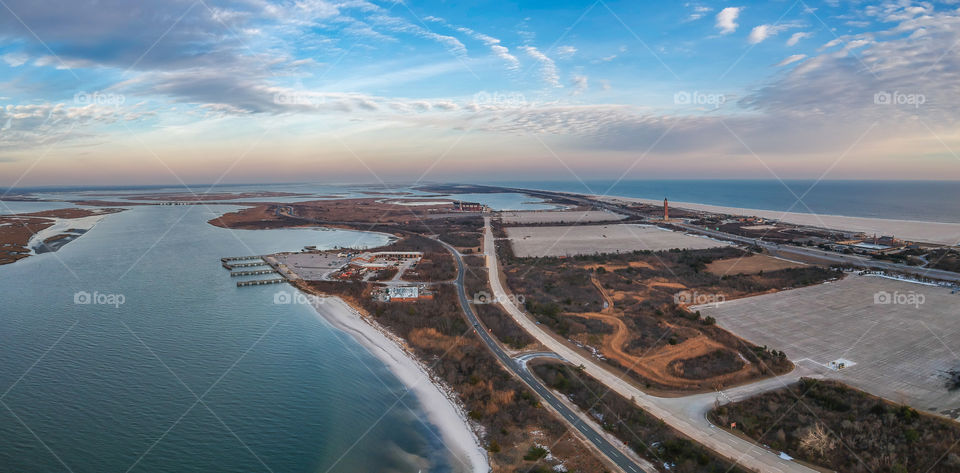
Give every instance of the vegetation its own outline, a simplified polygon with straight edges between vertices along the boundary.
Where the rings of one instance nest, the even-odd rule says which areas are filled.
[[[837,382],[803,379],[798,383],[783,389],[766,393],[744,401],[719,407],[710,412],[711,420],[724,427],[736,422],[736,428],[758,442],[802,460],[838,471],[883,473],[918,472],[943,473],[960,471],[960,426],[948,420],[921,413],[907,406],[899,406]]]
[[[509,347],[519,350],[535,342],[534,338],[523,329],[497,304],[474,304],[473,308],[483,323],[500,342]],[[487,277],[487,271],[485,267],[477,267],[469,264],[466,269],[465,280],[465,287],[468,295],[473,294],[490,294]],[[482,264],[483,259],[479,260]]]
[[[427,365],[433,374],[456,392],[470,418],[482,426],[488,450],[498,471],[532,472],[545,466],[542,459],[532,461],[524,460],[534,442],[551,446],[552,453],[563,460],[570,471],[603,471],[603,467],[595,457],[585,451],[582,446],[551,413],[540,405],[537,397],[499,365],[497,361],[467,323],[460,310],[454,285],[437,285],[435,299],[413,303],[388,303],[376,301],[370,296],[374,284],[358,282],[351,283],[314,281],[302,283],[303,289],[316,293],[338,295],[371,315],[377,322],[408,342],[415,355]],[[538,432],[539,437],[534,437],[530,432]]]
[[[928,261],[930,261],[929,267],[942,270],[956,272],[960,272],[960,252],[949,249],[932,250],[926,257]]]
[[[697,250],[648,251],[560,258],[515,258],[507,246],[499,248],[508,285],[513,293],[524,298],[524,308],[541,323],[562,336],[600,350],[608,364],[626,371],[649,388],[672,391],[704,390],[788,371],[793,367],[783,353],[766,347],[757,347],[717,326],[716,320],[690,311],[683,305],[726,300],[791,287],[803,286],[838,277],[838,273],[829,269],[812,266],[789,268],[752,274],[722,275],[705,270],[710,262],[748,256],[748,252],[732,247]],[[685,344],[690,350],[677,350],[663,366],[646,358],[669,345]],[[611,323],[619,324],[616,334]]]
[[[648,414],[629,400],[613,392],[591,377],[568,365],[550,362],[533,364],[533,371],[549,386],[560,392],[580,408],[588,413],[608,431],[624,442],[634,451],[656,465],[670,465],[669,471],[677,473],[743,472],[733,464],[690,440],[658,419]]]

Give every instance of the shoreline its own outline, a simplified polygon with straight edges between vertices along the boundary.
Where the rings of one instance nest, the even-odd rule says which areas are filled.
[[[490,468],[486,452],[472,428],[465,413],[449,389],[436,382],[416,358],[403,347],[403,343],[394,335],[374,322],[367,319],[340,297],[332,296],[314,297],[305,293],[310,298],[315,312],[334,327],[348,334],[371,354],[383,362],[408,390],[414,394],[432,424],[439,432],[444,444],[454,457],[455,465],[457,461],[471,473],[488,473]]]
[[[670,206],[674,208],[707,212],[711,213],[761,217],[793,224],[844,231],[881,235],[891,235],[904,240],[953,246],[960,244],[960,223],[955,223],[862,217],[825,214],[817,214],[731,207],[688,202],[671,202]],[[581,195],[608,201],[618,201],[632,203],[638,203],[662,206],[663,202],[659,200],[618,196],[601,196],[582,194]]]

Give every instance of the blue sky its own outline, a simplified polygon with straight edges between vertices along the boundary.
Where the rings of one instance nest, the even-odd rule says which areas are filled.
[[[960,28],[957,2],[866,1],[672,2],[589,1],[579,2],[428,2],[215,0],[71,1],[3,0],[0,10],[0,185],[328,180],[432,180],[509,177],[566,179],[609,178],[960,178],[956,124]]]

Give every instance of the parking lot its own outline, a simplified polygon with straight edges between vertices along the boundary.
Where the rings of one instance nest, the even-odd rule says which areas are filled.
[[[509,227],[505,229],[513,247],[514,255],[522,257],[564,256],[607,253],[628,252],[638,250],[661,251],[675,248],[688,249],[700,249],[727,246],[725,243],[703,237],[693,236],[648,225],[628,224],[610,224],[606,225],[591,225],[548,227]]]
[[[700,307],[701,315],[715,317],[719,325],[756,344],[784,351],[795,363],[818,367],[819,371],[853,386],[895,402],[907,403],[920,410],[935,412],[957,419],[960,414],[960,391],[948,391],[945,373],[960,367],[960,294],[952,294],[950,289],[872,276],[849,275],[841,281],[726,302],[716,307]]]
[[[326,280],[330,274],[339,269],[349,262],[349,258],[343,256],[339,256],[335,253],[294,253],[292,254],[278,255],[277,260],[281,263],[286,265],[299,276],[306,280]]]

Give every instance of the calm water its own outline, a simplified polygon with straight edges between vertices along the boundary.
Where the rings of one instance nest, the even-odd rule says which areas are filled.
[[[272,296],[286,285],[239,288],[220,265],[219,257],[299,249],[305,245],[376,245],[384,243],[384,236],[344,231],[288,230],[230,231],[205,224],[215,214],[203,206],[167,207],[149,206],[109,216],[86,235],[54,254],[35,256],[0,269],[0,470],[14,472],[112,472],[137,471],[161,472],[272,471],[277,472],[450,471],[458,468],[412,396],[394,403],[404,389],[384,366],[345,335],[330,328],[308,305],[274,305]],[[123,305],[75,305],[76,291],[126,297]]]
[[[960,223],[960,182],[938,181],[822,181],[814,185],[815,181],[764,181],[752,180],[740,181],[722,180],[700,181],[665,180],[651,181],[624,180],[616,184],[612,181],[522,181],[500,182],[495,184],[515,187],[655,199],[667,198],[679,202],[690,202],[755,209],[867,217]],[[802,203],[797,203],[797,197],[802,197]]]

